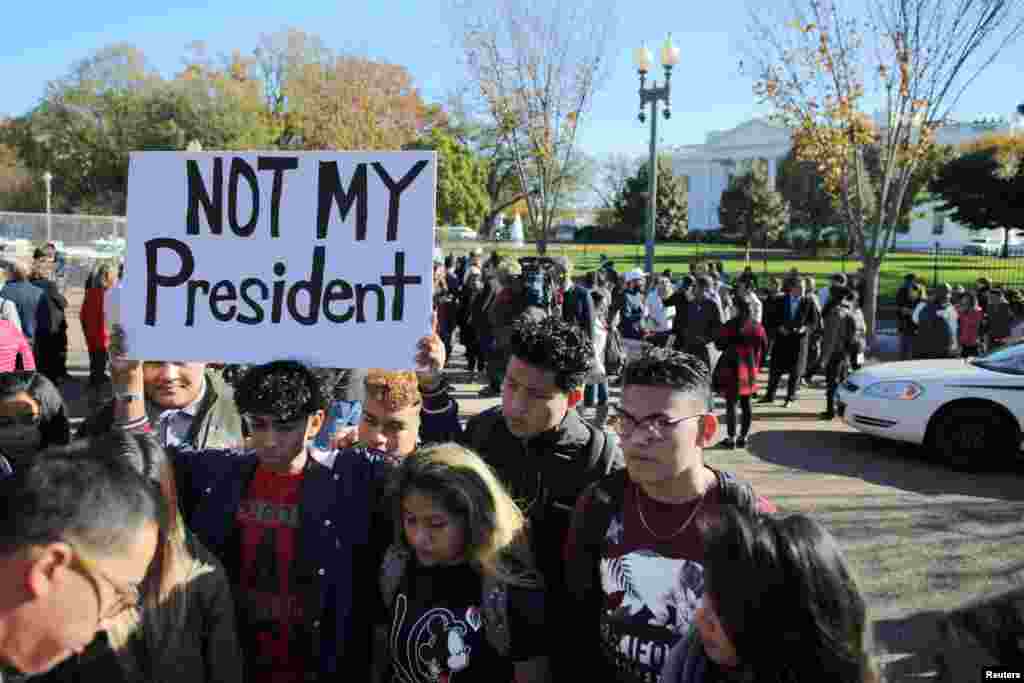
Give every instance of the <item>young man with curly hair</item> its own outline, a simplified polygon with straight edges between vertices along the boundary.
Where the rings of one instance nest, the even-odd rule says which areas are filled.
[[[586,486],[622,466],[619,446],[614,437],[584,421],[575,408],[582,397],[582,387],[593,362],[592,344],[581,329],[554,316],[538,321],[523,319],[514,326],[509,345],[509,358],[504,375],[501,405],[469,419],[462,442],[477,451],[496,472],[529,517],[532,548],[546,584],[549,623],[557,625],[569,616],[563,608],[566,594],[561,554],[569,525],[573,503]],[[557,655],[551,660],[557,677],[562,663]]]
[[[719,423],[707,408],[711,376],[702,358],[675,350],[652,347],[626,368],[621,404],[610,422],[621,439],[626,468],[587,488],[577,503],[565,552],[566,576],[575,598],[571,611],[582,628],[574,636],[579,648],[574,659],[589,669],[580,679],[656,683],[669,650],[689,629],[704,592],[703,548],[698,527],[722,505],[733,504],[751,511],[770,511],[771,504],[755,495],[750,486],[704,464],[703,449],[714,441]]]
[[[383,502],[386,477],[392,466],[387,458],[365,449],[348,449],[325,465],[313,456],[312,442],[322,426],[328,401],[329,372],[314,372],[296,361],[277,361],[249,368],[235,387],[235,403],[248,428],[250,450],[175,450],[181,508],[188,528],[216,555],[230,576],[239,613],[238,632],[248,666],[247,680],[257,683],[333,679],[343,674],[359,681],[368,678],[371,624],[375,615],[377,594],[362,587],[375,585],[377,570],[390,535],[390,521]],[[124,360],[123,335],[115,330],[116,349],[111,358],[113,380],[125,395],[142,397],[142,363]],[[118,423],[125,428],[148,428],[142,400],[118,401]],[[419,363],[433,366],[432,351],[442,343],[432,336],[420,343]]]

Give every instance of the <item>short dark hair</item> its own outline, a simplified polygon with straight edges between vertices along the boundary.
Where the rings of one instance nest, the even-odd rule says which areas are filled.
[[[832,282],[841,285],[845,286],[847,283],[847,276],[843,273],[836,273],[832,275]]]
[[[314,372],[299,362],[291,360],[279,360],[250,368],[241,379],[235,389],[235,401],[240,414],[268,415],[284,423],[307,417],[326,407],[326,399],[321,380]]]
[[[624,371],[623,380],[624,386],[636,385],[669,387],[677,391],[695,394],[705,401],[710,395],[711,376],[708,366],[703,360],[694,355],[666,348],[647,346],[638,358],[628,364]]]
[[[134,541],[134,532],[147,523],[155,523],[163,530],[166,526],[166,511],[160,490],[124,458],[116,457],[134,437],[119,431],[77,442],[71,446],[48,449],[19,461],[12,475],[0,481],[0,554],[8,555],[28,547],[68,540],[84,545],[97,554],[125,549]]]
[[[757,680],[817,680],[825,671],[830,682],[859,683],[873,679],[873,670],[865,643],[866,619],[865,602],[835,540],[820,524],[799,513],[787,517],[755,516],[734,506],[722,506],[716,519],[702,528],[705,558],[705,594],[712,596],[717,614],[736,649],[741,665]],[[799,646],[800,656],[787,656]]]
[[[555,383],[561,389],[568,392],[581,386],[586,376],[591,372],[594,361],[594,346],[578,326],[570,324],[557,317],[549,316],[540,320],[520,319],[514,325],[509,348],[509,354],[531,365],[555,373]]]
[[[67,445],[70,441],[70,425],[64,400],[60,392],[52,382],[40,373],[32,371],[14,371],[0,374],[0,401],[12,400],[18,393],[25,393],[40,405],[40,421],[39,428],[42,439],[40,449],[52,446]]]

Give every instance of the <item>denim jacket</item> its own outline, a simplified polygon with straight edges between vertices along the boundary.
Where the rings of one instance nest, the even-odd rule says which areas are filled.
[[[350,449],[334,457],[330,468],[308,457],[301,486],[299,539],[297,553],[299,571],[305,583],[304,604],[305,631],[310,634],[307,656],[310,667],[306,680],[325,681],[342,675],[354,681],[367,679],[373,618],[379,606],[379,595],[363,587],[376,585],[377,568],[393,532],[382,492],[391,466],[377,454],[361,449]],[[175,454],[181,504],[187,525],[223,564],[234,587],[238,585],[240,570],[240,533],[235,518],[259,463],[252,453],[237,451],[183,451]],[[244,622],[238,623],[243,649],[249,644]]]

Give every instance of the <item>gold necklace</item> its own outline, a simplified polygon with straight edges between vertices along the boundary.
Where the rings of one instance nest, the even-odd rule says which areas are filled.
[[[695,518],[701,507],[707,492],[707,489],[701,494],[690,516],[673,532],[667,536],[662,536],[653,531],[645,519],[641,504],[641,498],[643,493],[639,486],[637,488],[636,505],[642,525],[657,541],[668,541],[682,533]]]

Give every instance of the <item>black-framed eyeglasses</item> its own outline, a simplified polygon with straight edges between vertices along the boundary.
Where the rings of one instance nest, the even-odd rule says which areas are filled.
[[[620,408],[615,408],[614,414],[608,417],[607,426],[624,439],[629,438],[636,430],[652,433],[654,440],[658,441],[666,439],[672,429],[686,421],[702,417],[707,413],[699,413],[694,415],[679,417],[673,417],[662,414],[652,415],[639,420]]]
[[[69,543],[73,551],[71,567],[91,582],[97,595],[98,611],[98,621],[102,621],[112,619],[133,608],[141,610],[143,606],[143,593],[139,584],[135,583],[120,583],[113,578],[72,544]],[[117,599],[104,609],[102,593],[97,577],[104,580],[113,590]]]

